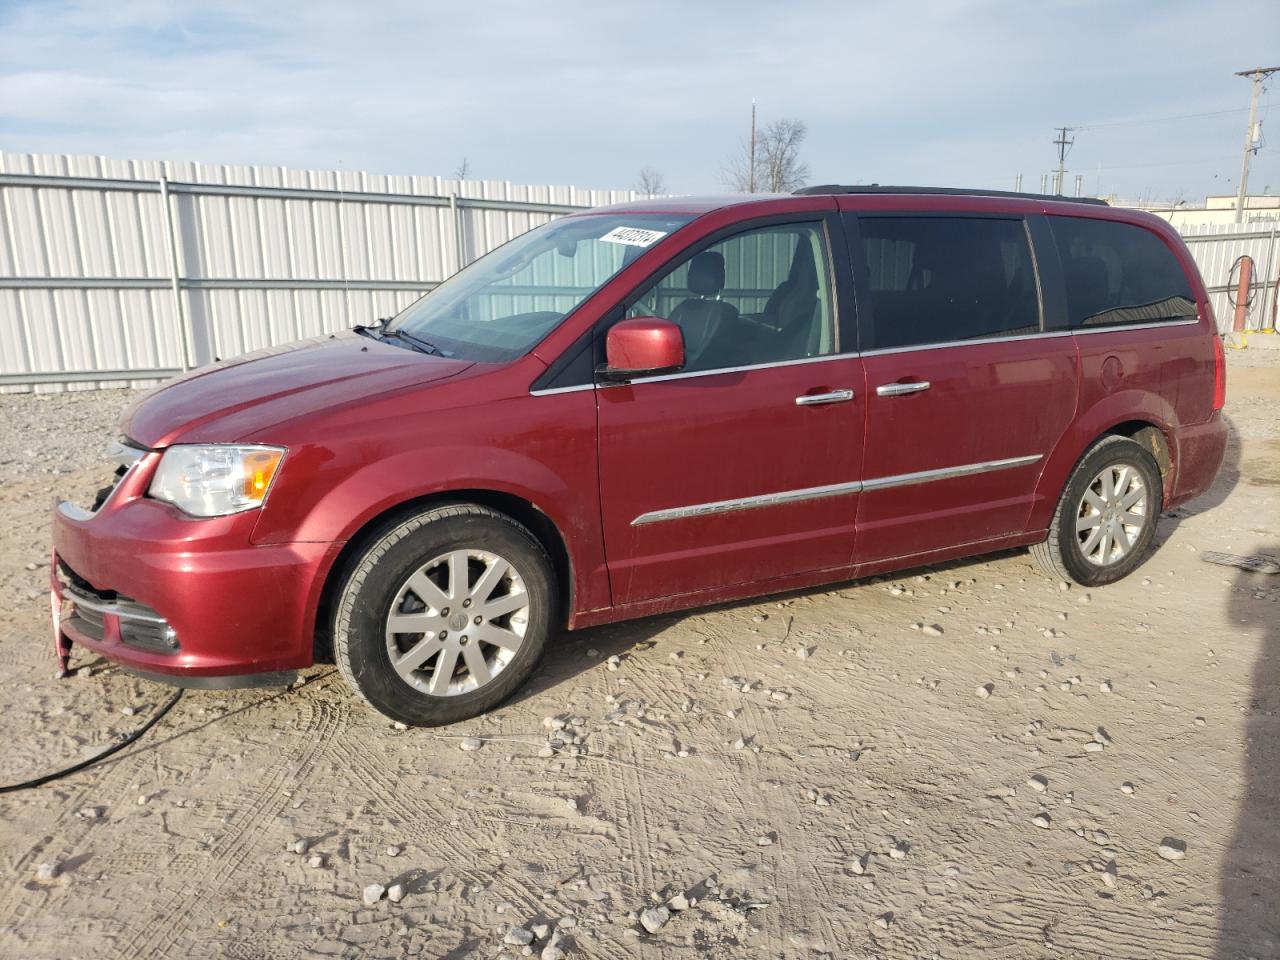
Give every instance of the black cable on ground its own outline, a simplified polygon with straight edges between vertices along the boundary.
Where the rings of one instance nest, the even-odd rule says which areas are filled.
[[[178,701],[184,693],[183,688],[177,688],[170,699],[153,714],[143,725],[103,751],[70,767],[24,782],[0,786],[0,794],[35,788],[87,768],[118,752],[138,739],[163,718]]]

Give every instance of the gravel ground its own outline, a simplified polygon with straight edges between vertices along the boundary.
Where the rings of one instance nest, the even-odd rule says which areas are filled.
[[[1126,582],[1090,592],[1044,579],[1020,552],[568,635],[554,644],[531,686],[496,714],[445,730],[400,730],[359,706],[324,664],[295,691],[190,692],[140,744],[91,769],[32,792],[0,795],[0,957],[562,957],[1280,957],[1280,579],[1202,563],[1201,550],[1280,555],[1280,353],[1230,355],[1232,447],[1215,490],[1162,520],[1155,555]],[[7,682],[0,686],[1,784],[90,756],[144,720],[169,694],[82,654],[74,679],[53,681],[46,596],[49,504],[55,492],[81,498],[103,481],[98,455],[129,392],[0,397],[0,596],[0,656]]]

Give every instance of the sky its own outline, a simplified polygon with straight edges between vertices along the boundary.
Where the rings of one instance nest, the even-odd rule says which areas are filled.
[[[724,192],[723,168],[748,135],[752,98],[762,121],[797,118],[809,128],[801,153],[813,183],[883,183],[1014,189],[1016,175],[1031,192],[1056,165],[1055,127],[1074,126],[1066,181],[1069,193],[1081,173],[1085,193],[1170,202],[1236,192],[1247,121],[1249,81],[1232,74],[1245,68],[1280,65],[1280,4],[1273,0],[1107,0],[758,2],[754,0],[495,2],[261,0],[0,2],[0,150],[451,176],[465,157],[472,178],[603,188],[631,188],[641,168],[657,170],[673,193]],[[1253,159],[1249,193],[1280,193],[1280,73],[1262,96],[1263,147]]]

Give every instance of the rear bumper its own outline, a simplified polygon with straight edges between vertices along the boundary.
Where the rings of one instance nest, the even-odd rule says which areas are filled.
[[[1175,434],[1176,452],[1174,486],[1164,507],[1169,508],[1175,507],[1205,492],[1213,485],[1224,459],[1228,435],[1227,424],[1219,411],[1202,424],[1180,427]]]
[[[257,512],[195,521],[170,506],[141,496],[129,497],[122,488],[94,515],[62,501],[54,510],[51,591],[55,652],[64,656],[67,642],[88,648],[134,672],[181,685],[239,686],[289,681],[289,672],[312,664],[316,608],[325,569],[336,544],[298,543],[257,546],[249,542]]]

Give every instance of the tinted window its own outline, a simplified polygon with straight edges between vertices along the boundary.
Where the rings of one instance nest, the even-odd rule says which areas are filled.
[[[1197,317],[1197,312],[1189,281],[1169,248],[1157,235],[1141,227],[1119,222],[1071,217],[1049,217],[1063,264],[1069,320],[1072,327],[1154,322]]]
[[[858,220],[869,279],[870,329],[863,325],[861,349],[878,349],[1039,332],[1040,315],[1035,272],[1024,222],[1020,220],[949,217],[863,217]]]
[[[682,260],[639,298],[627,316],[656,316],[671,320],[683,329],[686,349],[685,371],[702,371],[814,357],[835,352],[834,317],[824,229],[821,223],[796,223],[759,228],[738,234]]]

